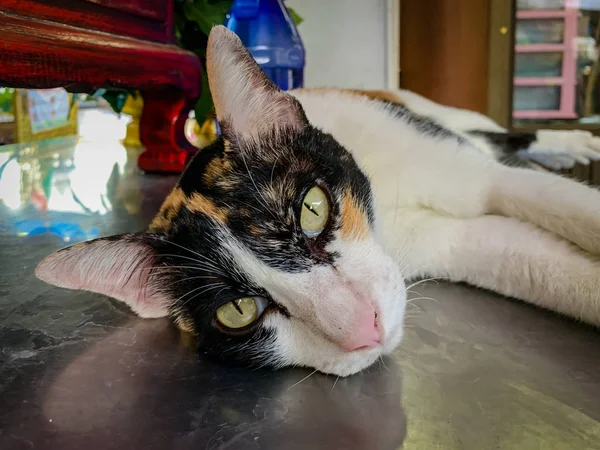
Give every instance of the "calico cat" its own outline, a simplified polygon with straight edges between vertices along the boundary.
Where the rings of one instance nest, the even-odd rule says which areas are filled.
[[[441,106],[408,92],[376,92],[312,89],[283,93],[270,82],[234,34],[219,25],[210,33],[207,56],[208,76],[223,136],[195,156],[145,232],[103,238],[58,251],[41,262],[35,273],[44,281],[61,287],[98,292],[127,303],[141,317],[170,316],[180,328],[196,335],[200,352],[221,360],[257,367],[307,366],[343,377],[364,369],[385,353],[392,352],[402,339],[407,280],[422,277],[442,277],[486,288],[596,325],[600,324],[600,194],[595,190],[549,173],[500,164],[501,159],[512,156],[531,165],[536,156],[558,154],[567,160],[597,158],[600,141],[585,132],[543,132],[513,135],[479,114]]]

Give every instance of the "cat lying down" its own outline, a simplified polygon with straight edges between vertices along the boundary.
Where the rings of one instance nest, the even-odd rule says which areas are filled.
[[[438,105],[410,92],[372,92],[325,89],[309,89],[283,93],[270,82],[233,33],[219,26],[210,33],[207,61],[210,84],[223,136],[195,156],[146,231],[94,240],[59,251],[42,261],[35,272],[40,279],[61,287],[98,292],[127,303],[140,316],[150,318],[170,316],[180,328],[196,335],[200,352],[218,359],[258,367],[307,366],[340,376],[354,374],[395,349],[402,339],[407,280],[428,277],[441,277],[486,288],[596,325],[600,324],[600,192],[551,173],[509,165],[564,164],[598,158],[600,139],[579,131],[541,131],[529,134],[511,134],[480,114]]]

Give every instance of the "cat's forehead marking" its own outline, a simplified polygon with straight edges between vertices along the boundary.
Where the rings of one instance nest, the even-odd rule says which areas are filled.
[[[353,195],[349,189],[346,189],[343,196],[340,213],[341,217],[340,236],[343,239],[348,241],[355,240],[362,240],[366,238],[369,232],[368,218],[360,203]]]
[[[184,207],[194,213],[201,214],[212,219],[216,222],[223,224],[227,223],[228,212],[226,208],[219,207],[210,199],[203,195],[196,192],[189,196],[187,196],[180,187],[175,187],[164,202],[159,211],[149,226],[149,232],[160,232],[165,233],[170,231],[176,218],[180,212],[181,208]]]
[[[222,179],[224,175],[230,172],[232,168],[232,164],[230,160],[224,153],[224,155],[215,157],[210,161],[206,167],[203,177],[204,182],[209,186],[213,186],[217,180]]]
[[[199,193],[195,192],[186,201],[185,205],[188,210],[192,212],[202,214],[210,218],[219,223],[224,224],[227,222],[227,217],[228,213],[227,208],[219,207],[210,199]]]
[[[171,229],[173,221],[179,212],[181,207],[186,202],[186,197],[183,191],[179,187],[173,189],[163,203],[159,211],[149,226],[149,230],[152,232],[167,232]]]

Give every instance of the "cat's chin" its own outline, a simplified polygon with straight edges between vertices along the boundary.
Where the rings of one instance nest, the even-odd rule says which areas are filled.
[[[403,335],[403,327],[398,327],[394,334],[388,337],[387,341],[384,345],[369,349],[359,350],[352,352],[344,353],[336,360],[332,360],[328,363],[324,364],[319,367],[312,367],[319,371],[328,374],[343,377],[354,375],[366,369],[372,365],[380,358],[393,352],[401,342]]]
[[[274,358],[276,367],[298,366],[311,368],[323,373],[343,377],[355,374],[367,368],[373,364],[385,353],[389,353],[387,345],[380,345],[373,348],[357,350],[348,352],[341,349],[335,344],[323,338],[301,322],[279,316],[273,315],[265,321],[266,328],[273,332],[275,339],[270,350]],[[389,342],[396,347],[397,343]]]
[[[325,364],[321,367],[314,367],[319,371],[326,374],[345,377],[354,375],[366,369],[375,363],[383,354],[383,347],[378,347],[372,349],[355,351],[347,354],[340,360]]]

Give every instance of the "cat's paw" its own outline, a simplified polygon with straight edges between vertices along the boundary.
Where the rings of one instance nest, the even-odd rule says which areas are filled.
[[[554,155],[563,157],[563,159],[571,159],[582,164],[588,165],[592,161],[600,160],[600,137],[594,136],[591,132],[579,130],[539,130],[536,134],[537,139],[527,151],[532,155]]]

